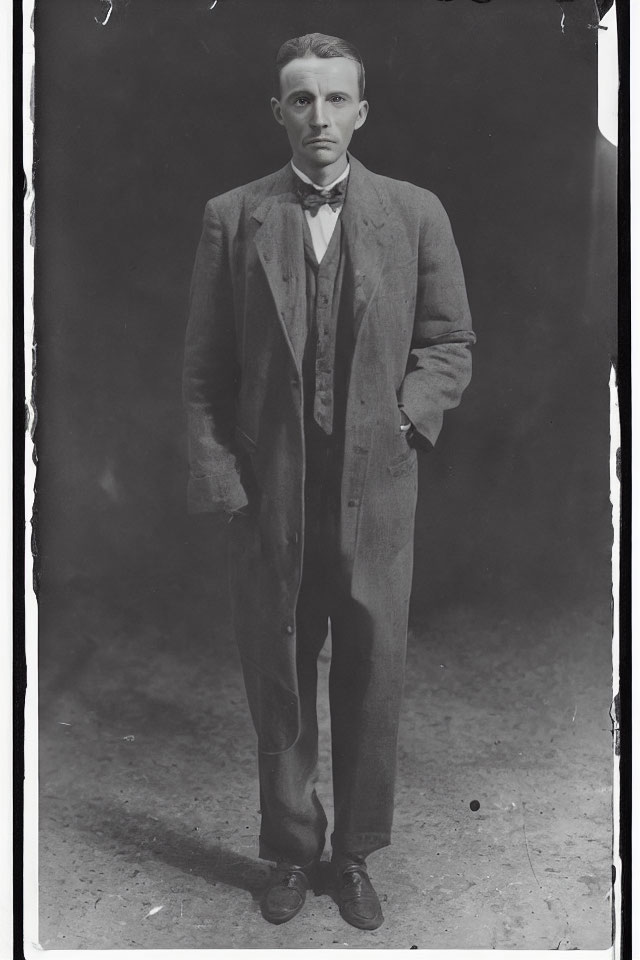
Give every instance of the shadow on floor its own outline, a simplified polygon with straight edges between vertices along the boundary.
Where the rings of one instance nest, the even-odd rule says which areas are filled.
[[[139,813],[124,813],[115,805],[88,803],[77,817],[75,825],[79,831],[91,833],[95,837],[104,837],[109,846],[115,843],[128,849],[128,859],[133,859],[140,853],[147,859],[153,860],[204,880],[210,884],[220,883],[250,892],[254,900],[259,900],[268,876],[269,868],[266,863],[251,859],[222,844],[211,844],[195,838],[186,829],[180,830],[154,817]]]

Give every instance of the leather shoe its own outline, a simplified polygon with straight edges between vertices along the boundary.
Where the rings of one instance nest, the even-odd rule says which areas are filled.
[[[370,930],[376,929],[382,924],[384,919],[378,897],[372,885],[368,875],[365,862],[356,860],[341,860],[336,863],[336,871],[337,877],[336,890],[340,912],[344,920],[350,924],[361,929]]]
[[[297,915],[304,905],[309,884],[309,880],[304,870],[300,867],[286,863],[278,863],[270,878],[266,889],[261,900],[261,908],[263,917],[271,923],[278,924],[285,923]]]

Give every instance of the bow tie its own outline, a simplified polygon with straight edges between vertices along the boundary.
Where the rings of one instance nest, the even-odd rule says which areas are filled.
[[[312,184],[308,184],[296,177],[296,192],[301,203],[304,209],[310,211],[311,215],[315,217],[320,207],[327,203],[334,211],[343,205],[348,181],[348,176],[330,189],[318,190]]]

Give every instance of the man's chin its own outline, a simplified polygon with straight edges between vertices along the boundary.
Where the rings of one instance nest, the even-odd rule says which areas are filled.
[[[327,166],[332,164],[339,160],[341,155],[333,145],[323,146],[325,145],[316,145],[306,149],[306,156],[309,162],[315,165],[322,166]]]

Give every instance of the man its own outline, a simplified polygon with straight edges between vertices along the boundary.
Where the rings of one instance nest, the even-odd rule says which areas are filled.
[[[277,57],[279,95],[271,100],[273,113],[288,135],[293,160],[278,172],[208,201],[193,275],[184,376],[190,443],[189,509],[229,514],[231,604],[250,708],[258,737],[261,811],[260,856],[276,863],[262,901],[263,916],[277,924],[298,914],[324,848],[327,819],[315,790],[318,741],[316,710],[317,659],[331,625],[330,697],[335,821],[331,844],[337,896],[343,919],[365,930],[382,924],[380,904],[367,873],[366,856],[390,843],[398,729],[412,572],[414,518],[417,490],[416,444],[435,444],[445,409],[456,406],[470,378],[473,336],[460,261],[446,214],[433,193],[368,172],[347,150],[353,133],[367,118],[362,59],[352,44],[334,37],[313,34],[285,42]]]

